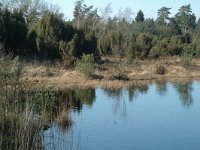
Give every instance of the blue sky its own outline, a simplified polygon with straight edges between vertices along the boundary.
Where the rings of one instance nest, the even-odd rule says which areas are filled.
[[[156,18],[157,16],[157,10],[162,7],[164,6],[172,8],[171,11],[172,15],[173,15],[177,12],[181,5],[182,6],[187,4],[191,4],[192,10],[199,19],[200,15],[200,1],[198,0],[85,0],[85,4],[89,6],[93,4],[94,8],[98,8],[100,9],[105,7],[108,3],[112,3],[111,7],[112,5],[113,14],[118,14],[116,13],[120,10],[119,9],[127,8],[127,7],[131,8],[133,12],[133,16],[132,16],[134,19],[137,13],[140,9],[142,10],[145,16],[145,18]],[[76,0],[48,0],[48,2],[54,4],[58,4],[61,8],[60,12],[64,13],[65,17],[66,18],[70,18],[70,20],[73,16],[74,2],[75,4]]]

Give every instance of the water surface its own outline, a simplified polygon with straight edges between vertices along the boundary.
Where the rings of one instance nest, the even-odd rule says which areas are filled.
[[[71,115],[73,123],[71,127],[66,129],[60,127],[57,121],[54,121],[49,129],[44,134],[44,143],[46,149],[68,149],[111,150],[133,149],[134,150],[196,150],[200,149],[200,101],[199,97],[200,89],[200,82],[188,82],[186,83],[178,83],[174,84],[170,83],[160,84],[138,85],[134,85],[128,88],[124,88],[116,90],[97,88],[74,92],[74,97],[72,93],[70,101],[70,105],[72,105]],[[69,96],[62,96],[67,101],[69,101]]]

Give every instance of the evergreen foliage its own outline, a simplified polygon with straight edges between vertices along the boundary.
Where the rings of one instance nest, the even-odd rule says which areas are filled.
[[[196,17],[191,8],[190,4],[182,6],[174,16],[170,16],[170,12],[171,8],[165,7],[160,8],[157,12],[158,15],[156,20],[145,17],[141,9],[139,10],[135,18],[135,20],[131,21],[131,10],[127,8],[123,11],[119,11],[117,15],[110,17],[111,11],[110,5],[103,11],[105,15],[100,17],[96,8],[84,4],[84,0],[77,0],[74,8],[73,15],[74,17],[72,21],[65,21],[62,14],[57,9],[52,10],[45,4],[43,0],[34,0],[29,4],[30,0],[17,1],[12,4],[11,0],[7,0],[9,5],[4,4],[0,5],[0,51],[7,54],[11,54],[15,56],[20,56],[28,59],[31,58],[37,58],[41,60],[53,60],[57,59],[62,60],[65,66],[73,66],[74,62],[84,54],[92,54],[95,59],[103,55],[113,55],[120,59],[126,56],[126,60],[131,63],[135,58],[146,58],[151,57],[156,58],[160,56],[184,55],[183,51],[187,47],[194,57],[200,57],[200,21],[196,22]]]
[[[89,54],[82,54],[84,55],[80,58],[82,59],[77,59],[75,63],[75,67],[76,71],[88,77],[92,77],[92,76],[94,73],[94,58],[92,54],[91,55]]]
[[[144,19],[144,15],[142,11],[143,10],[139,10],[139,12],[138,12],[136,17],[135,20],[137,22],[142,22],[146,19]]]

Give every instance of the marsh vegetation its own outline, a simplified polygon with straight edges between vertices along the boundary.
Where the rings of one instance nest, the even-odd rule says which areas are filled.
[[[111,14],[112,10],[110,3],[99,13],[97,8],[85,5],[84,0],[77,0],[74,5],[73,20],[66,20],[57,7],[49,5],[42,0],[0,0],[0,149],[4,150],[17,149],[60,149],[65,147],[69,149],[83,149],[89,147],[103,149],[109,148],[114,149],[133,149],[129,140],[133,138],[137,149],[144,148],[143,138],[147,147],[155,150],[156,140],[160,141],[158,147],[162,149],[168,146],[164,141],[169,141],[168,137],[176,136],[174,141],[182,144],[172,143],[172,149],[191,149],[191,145],[198,150],[199,128],[200,123],[197,115],[199,111],[198,92],[199,82],[191,81],[200,79],[200,21],[192,11],[191,5],[187,4],[180,7],[174,16],[170,15],[171,8],[161,7],[157,12],[157,19],[146,18],[140,9],[133,19],[132,10],[128,8],[121,10],[115,15]],[[136,114],[127,122],[111,115],[110,108],[111,104],[115,114],[127,120],[128,108],[131,114]],[[108,143],[102,139],[97,140],[98,137],[117,142],[122,145]],[[149,141],[154,144],[150,144],[146,137],[154,136],[155,141]],[[181,100],[181,109],[179,103],[172,101],[172,99]],[[166,113],[170,114],[179,117],[171,119]],[[188,131],[193,124],[195,132]],[[116,126],[122,121],[122,129]],[[71,134],[75,138],[65,140]],[[170,105],[173,111],[169,110],[165,105]],[[180,136],[183,132],[190,137]],[[164,105],[161,101],[162,97],[166,100]],[[111,132],[110,138],[104,134]],[[164,130],[171,131],[163,134]],[[188,141],[183,143],[179,139]],[[123,140],[118,137],[122,134]],[[166,124],[172,125],[170,129]],[[164,127],[160,128],[159,122]],[[178,134],[175,129],[180,129]],[[156,88],[156,92],[151,90]],[[145,104],[143,98],[147,100]],[[185,118],[187,122],[182,122]],[[57,131],[62,134],[57,135]],[[190,144],[192,139],[194,143]],[[136,103],[137,107],[132,104]],[[99,145],[99,141],[103,143]],[[125,141],[123,139],[130,139]]]

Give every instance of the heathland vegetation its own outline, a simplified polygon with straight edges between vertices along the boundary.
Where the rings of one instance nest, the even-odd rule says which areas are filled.
[[[72,20],[65,20],[63,15],[56,6],[50,6],[42,0],[0,0],[0,149],[43,149],[42,145],[42,141],[40,133],[48,127],[49,122],[57,118],[63,127],[68,128],[71,124],[69,107],[76,104],[80,109],[84,103],[91,104],[96,91],[92,90],[82,92],[78,89],[64,94],[55,91],[52,87],[58,87],[62,89],[74,86],[94,87],[98,85],[106,87],[118,87],[123,85],[131,80],[144,80],[160,79],[161,76],[168,79],[184,77],[189,77],[198,78],[200,73],[200,35],[200,22],[192,11],[190,4],[181,6],[178,11],[174,16],[170,17],[170,8],[163,7],[158,10],[156,19],[146,18],[141,9],[137,14],[135,18],[131,18],[132,14],[132,10],[128,8],[119,11],[118,15],[111,15],[112,9],[110,3],[99,13],[98,9],[84,4],[84,0],[77,0],[74,8]],[[61,96],[70,101],[58,101]],[[53,86],[45,88],[46,84]],[[44,88],[38,91],[38,87]]]
[[[100,11],[92,6],[87,6],[83,0],[77,0],[74,5],[73,15],[73,19],[69,20],[64,19],[64,15],[60,12],[58,7],[54,5],[50,5],[41,0],[25,0],[21,1],[3,0],[0,3],[0,53],[4,55],[8,55],[15,59],[16,56],[27,67],[23,73],[26,79],[30,77],[34,78],[36,82],[45,81],[44,77],[55,77],[59,78],[63,75],[76,72],[95,79],[127,80],[141,78],[146,79],[157,78],[153,74],[170,76],[175,75],[185,77],[197,77],[199,64],[198,59],[200,55],[200,21],[193,12],[190,4],[180,6],[177,13],[173,16],[171,15],[170,8],[164,6],[157,10],[157,19],[145,18],[144,13],[140,9],[133,19],[132,16],[132,10],[128,8],[121,10],[115,15],[112,14],[111,3]],[[48,62],[44,69],[35,69],[34,65],[26,65],[30,62],[38,62],[41,67]],[[184,74],[185,70],[192,68],[189,73]],[[41,73],[43,78],[35,78]],[[80,79],[77,74],[72,74],[78,77],[76,81]],[[58,66],[56,72],[54,66]],[[34,75],[30,74],[35,70]],[[58,80],[53,79],[57,84]],[[152,66],[153,62],[156,65]],[[61,72],[60,76],[57,73]],[[180,72],[183,74],[178,74]]]
[[[61,62],[67,67],[73,67],[77,59],[81,58],[83,54],[91,54],[94,58],[95,62],[100,62],[101,56],[112,55],[120,60],[125,58],[128,63],[132,63],[136,59],[158,58],[162,56],[177,56],[188,57],[187,55],[194,57],[200,57],[200,22],[192,11],[190,4],[181,6],[178,11],[174,16],[170,17],[170,9],[172,8],[163,7],[158,10],[156,19],[147,18],[146,19],[141,9],[137,14],[135,18],[131,18],[132,12],[130,8],[118,11],[120,12],[116,15],[111,15],[112,9],[110,3],[99,13],[98,9],[84,4],[84,0],[78,0],[75,4],[73,15],[73,19],[66,21],[57,7],[49,6],[42,0],[25,0],[21,1],[3,0],[0,6],[0,52],[6,54],[11,54],[27,60],[33,59],[37,59],[41,61],[48,60],[52,61],[57,60]],[[184,62],[184,66],[188,63]]]

